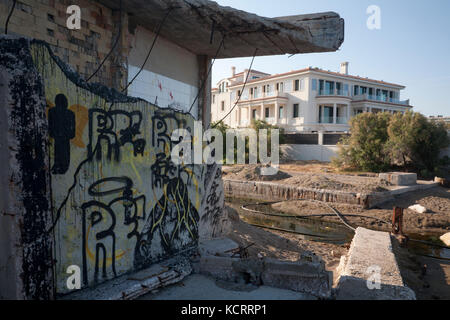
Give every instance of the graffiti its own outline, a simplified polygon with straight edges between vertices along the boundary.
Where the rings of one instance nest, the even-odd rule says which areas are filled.
[[[155,163],[151,167],[152,174],[151,179],[153,187],[158,188],[162,188],[163,192],[150,213],[144,228],[143,233],[138,242],[135,253],[135,266],[137,267],[150,263],[149,257],[150,247],[157,242],[157,246],[162,246],[163,250],[163,255],[168,255],[183,247],[188,243],[197,240],[199,215],[197,210],[188,197],[188,189],[187,184],[191,182],[191,173],[186,167],[180,166],[176,166],[171,160],[169,151],[173,146],[168,130],[168,121],[176,121],[178,127],[182,127],[186,125],[185,121],[180,121],[172,116],[167,117],[162,114],[157,114],[151,118],[154,130],[152,142],[152,146],[164,151],[157,154]]]
[[[162,109],[146,101],[127,97],[101,87],[87,85],[52,54],[49,48],[39,44],[33,44],[31,51],[37,70],[44,76],[45,98],[56,103],[53,108],[49,102],[48,118],[50,133],[55,141],[55,152],[50,155],[50,161],[56,165],[50,177],[52,189],[53,224],[49,230],[55,238],[55,269],[57,293],[68,293],[66,268],[71,265],[81,266],[82,288],[90,286],[129,272],[146,267],[169,256],[195,248],[198,242],[199,222],[204,188],[202,167],[194,165],[176,165],[170,159],[172,149],[181,141],[171,141],[172,131],[183,128],[191,132],[195,122],[193,116],[170,109]],[[65,99],[55,97],[62,93]]]
[[[107,157],[110,161],[113,155],[117,162],[120,158],[120,147],[128,143],[132,143],[135,157],[139,154],[143,155],[146,142],[144,139],[135,139],[135,137],[141,133],[140,128],[142,120],[142,115],[140,111],[127,112],[122,110],[117,110],[107,111],[97,108],[89,109],[89,135],[88,156],[92,156],[96,149],[97,160],[101,160],[103,152],[101,145],[102,141],[106,142],[107,148]]]
[[[70,140],[75,138],[75,115],[72,111],[68,109],[68,102],[66,96],[62,94],[58,94],[55,99],[56,106],[48,111],[49,134],[54,140],[54,164],[52,168],[52,174],[65,174],[69,168],[70,162]]]
[[[104,197],[110,195],[118,196],[108,203],[95,200],[88,201],[81,206],[83,213],[83,227],[82,231],[83,247],[83,284],[88,285],[88,268],[87,255],[89,252],[89,237],[92,233],[95,243],[95,257],[94,282],[98,282],[100,264],[102,267],[102,277],[107,279],[107,257],[111,256],[111,269],[114,275],[117,276],[115,265],[116,251],[116,236],[114,230],[116,226],[118,213],[122,213],[123,219],[123,224],[127,226],[134,224],[133,229],[127,234],[127,238],[135,237],[139,237],[139,233],[137,232],[140,219],[145,219],[145,212],[142,211],[145,206],[145,196],[133,197],[133,183],[128,177],[113,177],[99,180],[90,186],[88,191],[90,196],[99,197]],[[107,247],[109,248],[111,254],[107,255]],[[141,210],[139,210],[138,202],[141,202]]]

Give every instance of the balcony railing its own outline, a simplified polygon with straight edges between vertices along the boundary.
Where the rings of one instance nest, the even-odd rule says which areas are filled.
[[[340,96],[347,97],[349,96],[349,92],[348,90],[338,89],[333,90],[331,89],[323,89],[318,91],[318,96]]]
[[[355,101],[364,101],[362,100],[376,101],[392,103],[397,104],[409,106],[409,100],[402,100],[404,101],[395,98],[391,98],[384,96],[379,95],[361,94],[363,95],[358,95],[353,97],[354,102]]]
[[[319,119],[319,123],[328,124],[334,124],[334,118],[331,116],[323,116],[323,117]],[[348,118],[346,117],[336,117],[336,124],[347,124],[348,122]]]

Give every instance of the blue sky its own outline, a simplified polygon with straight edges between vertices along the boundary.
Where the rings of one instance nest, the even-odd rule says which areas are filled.
[[[256,57],[252,68],[269,73],[280,73],[311,66],[338,72],[340,62],[349,61],[349,74],[401,84],[407,87],[402,93],[401,100],[410,99],[415,111],[428,115],[450,115],[450,1],[446,0],[370,0],[316,0],[312,1],[298,0],[216,0],[220,5],[229,6],[257,14],[261,16],[271,17],[332,11],[336,12],[345,19],[345,40],[339,51],[331,53],[317,53],[296,55],[290,58],[286,56]],[[230,76],[232,65],[236,66],[238,72],[248,67],[252,58],[218,59],[213,68],[213,86],[221,79]],[[369,5],[378,5],[381,10],[381,30],[369,30],[365,24],[369,16],[366,12]]]

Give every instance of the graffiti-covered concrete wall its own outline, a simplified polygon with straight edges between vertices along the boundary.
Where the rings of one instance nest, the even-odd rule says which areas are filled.
[[[143,268],[170,256],[180,253],[188,253],[198,245],[199,227],[203,229],[202,236],[209,237],[220,232],[220,228],[210,225],[219,219],[223,205],[223,195],[219,166],[187,165],[175,165],[170,159],[171,151],[176,143],[171,140],[172,131],[179,128],[193,131],[194,117],[168,108],[162,108],[140,99],[128,97],[97,84],[86,84],[79,76],[56,57],[45,43],[37,41],[2,39],[0,55],[1,74],[30,73],[34,76],[31,88],[24,83],[23,93],[33,96],[34,100],[20,102],[20,96],[6,108],[13,112],[33,112],[20,115],[28,121],[32,114],[37,114],[39,119],[31,123],[17,123],[18,128],[27,127],[35,136],[28,137],[40,150],[17,150],[18,157],[31,157],[40,162],[38,167],[32,163],[31,174],[40,173],[32,191],[43,197],[37,212],[44,218],[40,226],[30,223],[47,242],[41,250],[42,259],[48,262],[45,270],[54,276],[40,281],[51,285],[56,295],[70,292],[66,284],[68,267],[77,266],[81,269],[83,287],[88,287],[131,271]],[[10,128],[17,119],[10,113],[1,128]],[[4,81],[6,87],[11,88],[10,81]],[[24,211],[21,216],[26,217],[29,213]],[[18,109],[22,104],[26,105],[25,109]],[[36,259],[32,258],[28,261],[33,264]],[[212,183],[215,178],[221,183]]]

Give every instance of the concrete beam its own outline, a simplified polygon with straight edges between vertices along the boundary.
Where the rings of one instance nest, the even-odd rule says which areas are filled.
[[[391,238],[389,233],[374,231],[362,228],[357,228],[356,232],[347,256],[343,256],[337,271],[339,275],[336,288],[338,300],[415,300],[415,293],[404,284],[400,272],[395,256],[392,250]]]
[[[262,17],[243,11],[228,7],[223,7],[212,1],[204,0],[175,0],[170,2],[159,0],[137,0],[131,1],[123,0],[123,6],[130,15],[130,22],[140,25],[150,30],[155,30],[169,9],[173,7],[161,31],[161,36],[198,55],[214,56],[222,40],[222,36],[225,36],[224,48],[220,51],[218,58],[227,58],[253,56],[256,47],[258,49],[257,56],[336,51],[344,41],[344,21],[338,14],[331,12],[273,18]],[[119,9],[119,2],[115,0],[97,0],[102,4],[114,10]]]

